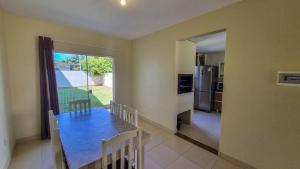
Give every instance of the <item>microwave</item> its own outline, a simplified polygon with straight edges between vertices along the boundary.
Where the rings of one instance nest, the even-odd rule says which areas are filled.
[[[219,91],[223,91],[223,82],[218,82],[217,85],[217,90]]]

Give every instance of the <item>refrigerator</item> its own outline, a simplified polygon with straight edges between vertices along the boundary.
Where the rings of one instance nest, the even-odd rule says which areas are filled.
[[[194,104],[194,108],[198,110],[209,112],[211,112],[213,109],[214,91],[216,90],[216,86],[218,75],[218,67],[216,66],[210,66],[208,65],[204,66],[196,65],[195,68],[195,81]]]

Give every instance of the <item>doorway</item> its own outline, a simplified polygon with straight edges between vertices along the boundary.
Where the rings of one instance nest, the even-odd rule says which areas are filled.
[[[190,41],[196,44],[194,76],[194,101],[193,99],[194,108],[190,123],[182,123],[178,134],[195,142],[212,152],[217,153],[219,149],[220,129],[222,110],[222,101],[224,81],[224,66],[225,56],[226,36],[226,32],[224,31],[195,37],[188,39]]]
[[[60,113],[65,113],[70,111],[69,106],[70,102],[83,99],[88,100],[91,108],[100,107],[108,107],[111,99],[113,101],[113,93],[114,89],[113,80],[113,58],[106,56],[95,56],[75,54],[71,53],[55,52],[54,57],[55,68],[57,87]]]

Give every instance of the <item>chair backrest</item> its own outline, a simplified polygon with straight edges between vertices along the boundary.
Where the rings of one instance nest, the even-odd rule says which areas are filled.
[[[122,105],[115,102],[111,100],[110,103],[110,112],[115,115],[118,116],[118,117],[123,119],[122,109]]]
[[[70,113],[71,111],[78,112],[88,112],[86,111],[90,110],[91,106],[90,99],[80,99],[78,100],[74,100],[70,102],[69,103],[69,109]]]
[[[108,158],[110,158],[111,166],[112,164],[112,169],[116,169],[117,167],[117,160],[120,159],[120,169],[124,169],[125,165],[125,160],[126,154],[128,160],[127,167],[125,168],[131,169],[134,163],[135,165],[135,169],[142,169],[142,160],[141,137],[141,131],[140,129],[136,129],[136,130],[124,132],[114,137],[109,140],[103,140],[102,145],[102,169],[107,169],[108,167]],[[107,151],[110,147],[111,149],[111,155],[109,156],[107,155]]]
[[[138,112],[137,110],[126,105],[124,105],[122,106],[123,116],[123,120],[124,120],[129,123],[135,126],[136,127],[138,127]]]
[[[52,152],[53,164],[54,164],[53,168],[56,169],[64,169],[65,167],[64,163],[62,150],[60,140],[59,130],[58,126],[58,122],[52,110],[51,109],[48,113],[49,117],[50,131],[51,140]]]

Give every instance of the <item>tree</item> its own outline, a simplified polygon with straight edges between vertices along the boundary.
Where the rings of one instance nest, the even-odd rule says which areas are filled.
[[[70,66],[70,70],[75,71],[80,71],[80,59],[81,61],[84,57],[85,59],[85,56],[72,54],[68,54],[67,58],[66,56],[64,60],[62,60],[62,63],[67,64]]]
[[[95,76],[96,75],[103,75],[105,73],[111,73],[112,71],[112,59],[107,57],[106,57],[88,56],[87,60],[87,64],[85,59],[80,61],[81,66],[82,70],[87,71],[87,67],[88,69],[88,73]],[[88,68],[87,66],[88,64]]]
[[[78,55],[74,55],[70,57],[68,57],[64,60],[61,62],[66,63],[71,65],[74,64],[79,64],[80,56]]]

